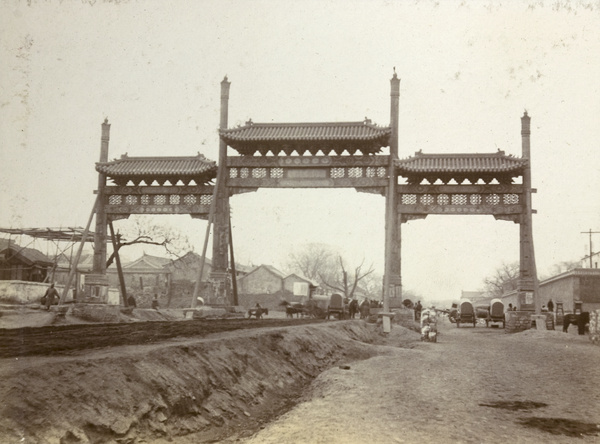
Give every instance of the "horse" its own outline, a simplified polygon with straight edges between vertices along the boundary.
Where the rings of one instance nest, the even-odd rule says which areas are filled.
[[[578,335],[584,335],[586,326],[589,322],[589,312],[582,312],[581,314],[577,314],[569,313],[564,315],[563,324],[563,332],[567,332],[570,325],[573,324],[578,326]]]
[[[286,317],[291,318],[293,318],[295,313],[298,317],[302,316],[303,317],[306,312],[306,308],[303,304],[299,303],[289,303],[288,301],[284,300],[279,304],[285,306],[286,313]]]
[[[349,304],[348,308],[349,316],[350,319],[354,319],[356,314],[359,312],[359,305],[357,300],[356,299],[352,299]]]
[[[258,308],[252,308],[248,310],[248,318],[252,318],[253,316],[257,319],[262,319],[263,314],[268,315],[269,311],[268,308],[264,308],[260,307]]]

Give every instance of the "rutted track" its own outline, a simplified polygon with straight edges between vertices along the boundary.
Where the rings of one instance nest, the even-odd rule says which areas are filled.
[[[270,327],[280,327],[324,322],[323,320],[307,319],[214,319],[209,320],[157,321],[111,324],[83,324],[13,329],[0,329],[0,358],[7,358],[38,355],[53,355],[97,348],[127,345],[137,345],[154,343],[178,337],[204,337],[211,334],[237,330]]]

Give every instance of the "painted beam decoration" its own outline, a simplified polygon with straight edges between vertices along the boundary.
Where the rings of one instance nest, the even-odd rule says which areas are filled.
[[[522,214],[525,210],[523,198],[523,186],[515,184],[507,185],[398,185],[398,202],[397,209],[399,214],[455,214],[459,215],[478,214],[487,214],[496,216],[508,216],[508,220],[518,221],[511,216]],[[497,217],[497,219],[506,219],[503,217]]]
[[[281,156],[275,157],[243,156],[231,157],[227,158],[228,166],[227,186],[231,188],[356,188],[386,187],[387,182],[387,166],[389,162],[389,156]]]

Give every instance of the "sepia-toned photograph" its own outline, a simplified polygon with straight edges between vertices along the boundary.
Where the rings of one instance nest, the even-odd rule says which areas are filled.
[[[600,437],[600,7],[598,0],[167,0],[0,0],[0,442],[8,444],[151,444],[244,443],[248,444],[597,443]]]

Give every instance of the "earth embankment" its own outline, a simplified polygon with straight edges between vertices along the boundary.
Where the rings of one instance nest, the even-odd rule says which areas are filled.
[[[105,348],[59,356],[27,356],[0,360],[0,397],[3,401],[0,423],[0,441],[25,443],[114,442],[122,443],[151,442],[158,438],[169,439],[192,434],[198,438],[195,442],[210,442],[246,430],[250,433],[295,402],[303,387],[324,370],[338,364],[368,358],[386,350],[372,345],[379,338],[372,325],[354,321],[276,328],[264,328],[217,334],[203,338],[180,338],[149,345],[129,345]],[[418,341],[419,335],[404,329],[407,343]]]

